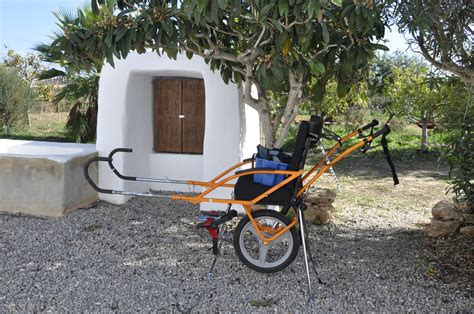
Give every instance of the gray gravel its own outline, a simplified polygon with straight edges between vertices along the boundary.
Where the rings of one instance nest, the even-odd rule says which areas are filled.
[[[0,214],[0,312],[19,311],[195,311],[302,311],[306,312],[351,311],[408,311],[439,312],[473,311],[473,297],[453,284],[445,284],[427,276],[423,257],[426,249],[423,237],[419,231],[394,224],[388,227],[383,225],[348,221],[327,227],[311,226],[311,244],[321,277],[325,285],[314,284],[316,298],[308,304],[302,249],[294,262],[283,271],[276,274],[259,274],[245,267],[237,258],[229,239],[225,244],[216,267],[216,277],[210,280],[205,277],[213,258],[210,252],[210,240],[206,231],[194,229],[194,220],[198,213],[198,207],[187,203],[154,199],[136,198],[121,207],[100,202],[91,208],[74,211],[60,219],[45,219],[4,214]]]

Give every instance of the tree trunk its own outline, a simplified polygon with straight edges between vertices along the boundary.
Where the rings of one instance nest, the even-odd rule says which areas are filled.
[[[288,99],[285,106],[283,117],[283,122],[281,126],[278,136],[275,135],[276,140],[274,146],[277,148],[281,148],[288,134],[291,124],[296,117],[299,111],[300,97],[302,93],[302,79],[301,75],[295,75],[290,72],[289,77],[290,89],[288,95]],[[274,126],[275,134],[279,128],[281,121],[274,121],[275,125]]]
[[[427,119],[422,119],[422,130],[420,153],[424,153],[428,152],[427,132]]]
[[[265,139],[264,146],[270,148],[274,147],[275,141],[275,131],[271,122],[270,115],[269,111],[264,109],[265,110],[263,110],[259,112],[262,128],[263,134]]]
[[[31,128],[31,117],[30,110],[28,107],[27,112],[28,128]]]

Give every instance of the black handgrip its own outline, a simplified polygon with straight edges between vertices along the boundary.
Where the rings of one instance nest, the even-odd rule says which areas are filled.
[[[117,148],[113,150],[109,153],[109,158],[111,158],[112,160],[113,155],[118,152],[125,152],[130,153],[134,151],[130,148]]]
[[[84,166],[84,175],[89,184],[91,185],[93,189],[100,193],[111,194],[113,194],[113,191],[109,189],[103,189],[97,186],[94,181],[90,178],[89,173],[89,169],[90,165],[94,162],[103,161],[109,162],[110,159],[106,157],[93,157],[86,162]]]
[[[364,131],[370,128],[377,126],[379,123],[379,121],[375,119],[372,119],[374,120],[370,123],[360,128],[361,131]]]
[[[390,129],[388,125],[386,123],[383,128],[379,130],[372,135],[372,139],[374,139],[379,136],[383,134],[387,134],[390,133]]]
[[[116,148],[110,152],[108,159],[108,162],[109,166],[114,173],[120,178],[124,180],[135,181],[136,181],[136,177],[129,176],[125,176],[120,173],[114,166],[113,163],[113,155],[117,153],[118,152],[125,152],[129,153],[134,151],[133,150],[129,148]]]

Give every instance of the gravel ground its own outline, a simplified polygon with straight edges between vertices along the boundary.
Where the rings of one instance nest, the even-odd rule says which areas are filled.
[[[454,283],[445,284],[426,275],[423,258],[427,249],[421,231],[398,222],[410,220],[406,212],[390,212],[391,224],[385,223],[375,209],[371,214],[352,212],[351,217],[364,214],[365,219],[338,219],[337,223],[330,226],[314,226],[310,227],[311,245],[324,286],[317,283],[313,273],[315,299],[308,303],[302,250],[291,265],[278,274],[259,274],[244,266],[237,258],[229,239],[224,245],[216,267],[216,277],[210,280],[205,277],[213,258],[210,252],[210,240],[206,231],[194,229],[194,220],[198,213],[198,207],[187,203],[146,198],[136,198],[121,207],[100,202],[90,208],[75,211],[59,219],[45,219],[4,214],[0,215],[0,312],[21,311],[120,311],[235,311],[239,312],[260,311],[315,311],[319,312],[374,311],[473,312],[473,297]]]

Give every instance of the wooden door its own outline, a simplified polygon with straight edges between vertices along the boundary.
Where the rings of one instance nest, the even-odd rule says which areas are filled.
[[[205,125],[205,93],[203,80],[197,79],[158,79],[154,81],[154,150],[157,152],[203,154],[204,131]]]
[[[154,82],[154,150],[157,152],[173,152],[180,153],[182,144],[181,141],[181,137],[182,131],[179,116],[181,113],[181,81],[177,80],[159,79]]]
[[[203,152],[204,133],[205,123],[205,103],[204,84],[203,80],[192,79],[194,80],[182,80],[181,84],[182,88],[181,93],[182,100],[181,105],[182,114],[184,117],[182,120],[182,153],[202,154]]]

